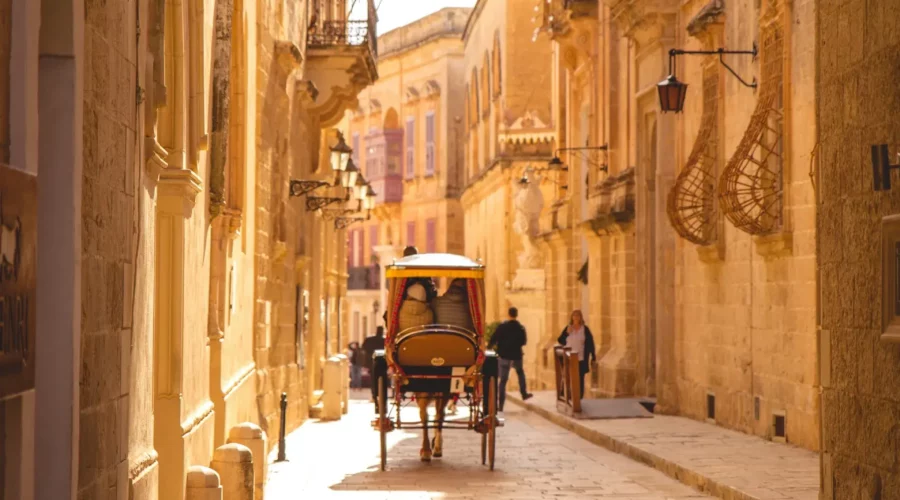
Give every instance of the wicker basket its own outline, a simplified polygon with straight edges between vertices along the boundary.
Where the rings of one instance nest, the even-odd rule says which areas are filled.
[[[412,299],[407,299],[402,304],[399,312],[398,325],[398,331],[402,331],[414,327],[431,324],[433,323],[433,313],[430,307],[426,303]]]

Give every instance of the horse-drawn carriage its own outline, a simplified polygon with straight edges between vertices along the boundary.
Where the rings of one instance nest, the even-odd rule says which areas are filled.
[[[378,416],[372,424],[380,432],[381,452],[381,469],[385,471],[387,455],[387,433],[395,429],[423,429],[423,441],[420,457],[424,462],[443,455],[442,429],[474,430],[480,434],[482,464],[488,464],[493,471],[497,427],[502,425],[497,418],[498,359],[495,353],[486,349],[484,337],[484,266],[463,256],[448,254],[416,254],[397,260],[385,269],[389,284],[385,349],[375,352],[373,380],[377,388],[377,402]],[[418,281],[444,278],[460,291],[464,285],[467,302],[466,311],[472,320],[455,324],[440,324],[440,315],[430,322],[410,327],[401,320],[401,306],[407,298],[407,289]],[[445,407],[451,401],[469,409],[465,418],[445,420]],[[400,410],[414,401],[419,406],[419,421],[402,421]],[[435,407],[435,418],[430,419],[427,409],[432,401]],[[434,440],[428,440],[429,427],[435,430]],[[389,386],[392,390],[391,401],[387,398]]]

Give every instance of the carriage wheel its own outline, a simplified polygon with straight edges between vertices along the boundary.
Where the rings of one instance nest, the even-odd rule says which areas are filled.
[[[381,471],[386,471],[387,450],[386,441],[387,433],[386,418],[388,401],[387,400],[387,393],[385,383],[385,376],[378,377],[378,399],[377,403],[379,408],[379,417],[380,445]]]
[[[489,380],[488,396],[489,400],[488,410],[489,414],[488,416],[490,424],[488,429],[488,433],[486,437],[487,445],[488,464],[491,471],[494,471],[495,455],[496,429],[498,424],[497,415],[497,386],[498,382],[496,376],[491,376]]]

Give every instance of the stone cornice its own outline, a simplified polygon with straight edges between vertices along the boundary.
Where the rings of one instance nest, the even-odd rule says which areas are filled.
[[[632,40],[640,47],[664,36],[668,25],[674,25],[674,17],[677,12],[677,7],[667,0],[602,0],[610,9],[610,13],[613,20],[618,26],[623,36]]]
[[[472,10],[471,8],[447,7],[427,16],[404,26],[394,29],[378,37],[379,55],[379,61],[395,57],[436,40],[445,39],[454,39],[459,40],[464,31],[466,22]]]
[[[202,180],[197,173],[189,169],[176,169],[164,169],[160,172],[158,187],[163,194],[174,195],[179,195],[192,202],[202,190]]]
[[[478,21],[486,3],[487,3],[487,0],[477,0],[476,4],[470,13],[465,26],[462,36],[464,43],[468,42],[469,35],[474,26]]]

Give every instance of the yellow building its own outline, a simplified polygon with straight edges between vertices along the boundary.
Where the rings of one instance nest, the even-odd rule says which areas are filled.
[[[339,351],[346,280],[343,231],[309,207],[317,196],[344,196],[344,188],[324,186],[304,196],[290,196],[292,180],[334,180],[328,149],[337,143],[334,127],[348,109],[357,107],[356,95],[377,78],[374,2],[361,2],[365,20],[349,21],[344,0],[266,4],[236,0],[114,2],[101,4],[64,0],[0,0],[0,204],[5,252],[0,262],[0,301],[15,300],[29,316],[14,344],[0,343],[0,481],[3,500],[38,498],[183,499],[190,475],[206,480],[220,470],[224,485],[233,478],[214,458],[216,448],[238,438],[250,447],[233,455],[257,463],[257,488],[265,478],[261,466],[277,438],[280,394],[288,393],[287,429],[294,429],[317,402],[324,359]],[[6,240],[13,220],[22,221]]]
[[[347,129],[354,152],[354,159],[377,193],[375,210],[372,218],[348,229],[349,300],[351,338],[361,341],[381,323],[385,304],[383,267],[400,255],[404,246],[414,245],[422,252],[463,253],[463,216],[459,199],[463,165],[460,143],[464,136],[463,118],[464,88],[460,75],[463,65],[463,45],[460,38],[470,9],[446,8],[379,37],[378,81],[360,94],[360,106],[346,117]]]
[[[551,60],[550,42],[545,39],[532,41],[532,6],[517,0],[479,0],[467,21],[463,38],[465,49],[463,73],[459,78],[465,80],[465,186],[461,199],[465,215],[465,254],[482,260],[486,267],[486,318],[488,322],[503,320],[510,305],[518,305],[521,320],[530,333],[525,358],[525,364],[533,364],[537,358],[537,333],[544,330],[543,307],[544,282],[540,259],[529,238],[536,231],[538,214],[521,211],[521,197],[530,193],[519,182],[527,170],[544,167],[552,155],[555,133],[552,120],[552,75],[548,72]],[[529,185],[537,189],[537,204],[556,189],[555,177],[531,171]],[[544,184],[545,195],[540,193],[539,184]],[[548,178],[547,183],[538,181],[542,176]]]
[[[573,308],[583,309],[597,339],[599,363],[591,380],[597,396],[656,396],[658,411],[681,414],[813,449],[819,447],[818,363],[816,357],[814,192],[808,173],[815,137],[814,89],[809,75],[816,38],[806,10],[779,0],[750,4],[739,2],[658,2],[641,0],[571,1],[536,2],[540,32],[553,41],[554,106],[561,160],[568,166],[568,189],[552,206],[550,227],[541,227],[548,288],[546,321],[554,323],[547,335],[555,337]],[[676,54],[678,81],[689,83],[683,114],[661,113],[657,84],[670,74],[670,49],[752,51],[758,43],[758,54],[725,54],[722,59],[747,85],[731,74],[716,56]]]

